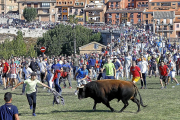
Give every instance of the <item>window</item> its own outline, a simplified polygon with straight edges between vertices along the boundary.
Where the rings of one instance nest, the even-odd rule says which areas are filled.
[[[132,4],[128,3],[128,7],[132,6],[130,5]]]
[[[178,2],[178,7],[180,7],[180,2]]]
[[[83,2],[81,4],[83,7]]]
[[[66,1],[65,4],[66,6]]]
[[[54,6],[54,3],[52,3],[52,6]]]
[[[141,19],[138,19],[138,22],[141,22]]]
[[[127,1],[130,2],[130,0]]]
[[[134,0],[131,1],[134,2]]]
[[[58,3],[61,4],[61,2]]]
[[[27,3],[27,7],[31,7],[31,3]]]
[[[137,3],[140,5],[141,5],[141,2]]]
[[[148,18],[148,14],[146,14],[146,18]]]
[[[134,23],[134,19],[131,19],[131,23]]]
[[[160,3],[157,3],[157,6],[160,6]]]
[[[176,5],[176,3],[172,3],[172,5]]]
[[[50,3],[43,3],[42,2],[41,7],[50,7]]]
[[[72,1],[70,1],[70,4],[72,4]]]
[[[177,24],[176,27],[179,28],[179,24]]]
[[[152,6],[154,6],[154,3],[151,3]]]
[[[111,2],[111,5],[113,5],[113,2]]]
[[[34,8],[38,8],[38,3],[34,3]]]
[[[4,5],[1,5],[1,10],[4,10]]]
[[[134,7],[134,3],[132,3],[132,7]]]
[[[161,6],[171,6],[171,2],[167,2],[169,3],[161,3]]]
[[[76,6],[80,5],[78,4],[80,3],[75,3]]]

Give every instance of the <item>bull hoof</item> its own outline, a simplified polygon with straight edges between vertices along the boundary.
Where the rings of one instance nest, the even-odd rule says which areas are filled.
[[[113,109],[111,109],[111,112],[115,112],[115,110]]]

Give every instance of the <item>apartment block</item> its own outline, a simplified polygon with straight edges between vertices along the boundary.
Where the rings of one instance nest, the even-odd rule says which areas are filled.
[[[153,31],[160,36],[166,37],[167,38],[171,37],[172,38],[180,37],[180,33],[178,26],[180,22],[179,20],[180,18],[179,16],[180,0],[150,0],[149,3],[148,9],[144,11],[143,17],[143,21],[142,22],[145,26],[146,30],[147,29],[153,28]],[[162,16],[160,17],[155,17],[157,16]]]
[[[0,0],[0,14],[11,13],[17,13],[18,9],[18,5],[17,0]]]
[[[109,0],[107,4],[106,19],[106,23],[109,24],[114,24],[118,25],[122,23],[129,24],[136,24],[142,21],[143,17],[143,12],[148,6],[148,0]]]
[[[56,4],[56,0],[18,0],[19,17],[20,19],[24,19],[23,14],[23,12],[24,8],[29,7],[36,8],[37,10],[38,15],[36,19],[36,20],[43,21],[49,21],[56,22],[57,20],[57,16],[56,12],[57,14]]]

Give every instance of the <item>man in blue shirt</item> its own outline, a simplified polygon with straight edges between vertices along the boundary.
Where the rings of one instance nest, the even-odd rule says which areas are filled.
[[[83,67],[78,70],[76,74],[74,79],[77,80],[77,91],[76,89],[75,94],[76,96],[80,87],[85,85],[86,84],[86,80],[88,76],[88,69],[87,71],[86,66],[84,63]]]
[[[71,67],[69,63],[68,63],[66,59],[64,59],[64,63],[63,66],[62,64],[63,72],[67,72],[67,76],[63,77],[62,75],[60,79],[60,85],[62,81],[64,85],[63,89],[64,88],[66,88],[66,84],[65,81],[67,77],[69,84],[69,88],[71,89],[72,88],[71,79]]]
[[[8,93],[5,93],[4,97],[5,103],[6,101],[5,105],[1,106],[0,109],[0,120],[19,120],[18,111],[17,107],[11,104],[12,100],[12,94],[10,92],[6,92]]]
[[[56,70],[62,70],[61,67],[62,69],[62,65],[58,63],[57,58],[55,58],[54,61],[54,63],[51,68],[53,74],[54,73],[55,73]],[[55,88],[58,93],[61,93],[61,88],[59,84],[60,73],[58,73],[58,78],[54,80]]]

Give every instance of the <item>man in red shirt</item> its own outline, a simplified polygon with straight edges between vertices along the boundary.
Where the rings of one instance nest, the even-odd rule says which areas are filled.
[[[170,71],[169,70],[168,66],[166,65],[164,65],[164,61],[161,61],[161,66],[159,66],[160,78],[160,82],[162,86],[161,89],[166,88],[166,87],[168,80],[168,75]],[[163,86],[163,82],[162,81],[166,82],[165,83],[165,87]]]
[[[139,81],[139,79],[142,79],[142,74],[139,67],[137,65],[136,67],[136,62],[134,61],[133,60],[132,65],[130,69],[130,77],[132,73],[133,76],[132,81],[133,82],[135,83]]]
[[[1,66],[2,68],[2,75],[4,87],[5,88],[2,90],[6,90],[6,77],[7,79],[7,84],[9,82],[9,78],[7,78],[7,74],[9,73],[10,68],[8,63],[4,61],[6,60],[4,59],[3,57]]]

